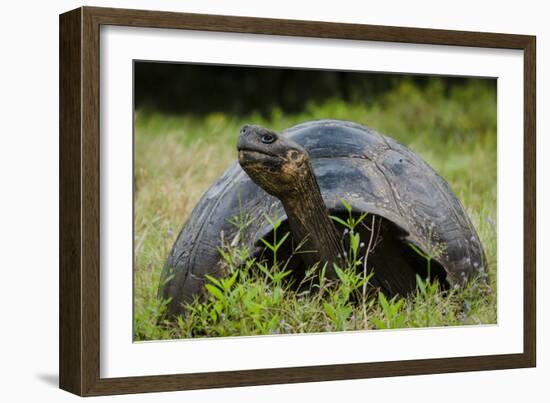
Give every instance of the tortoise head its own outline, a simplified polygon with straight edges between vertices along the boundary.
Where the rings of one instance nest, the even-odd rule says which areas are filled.
[[[239,154],[239,162],[244,171],[248,174],[255,183],[269,193],[280,198],[286,193],[295,189],[299,184],[311,171],[308,154],[306,150],[297,143],[268,129],[258,126],[246,125],[241,128],[237,146]]]

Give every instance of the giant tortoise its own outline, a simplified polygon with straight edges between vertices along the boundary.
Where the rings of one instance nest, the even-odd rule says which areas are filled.
[[[228,219],[244,212],[253,218],[239,236],[239,243],[245,246],[253,257],[263,256],[266,251],[261,239],[268,239],[274,231],[265,216],[279,216],[282,220],[282,229],[290,232],[291,238],[283,247],[305,243],[304,253],[294,254],[291,267],[298,275],[317,262],[324,264],[330,277],[333,265],[342,263],[345,248],[342,241],[344,228],[330,216],[345,218],[348,213],[342,200],[358,215],[368,212],[370,217],[378,217],[377,236],[379,242],[368,257],[369,267],[374,273],[371,282],[388,294],[407,294],[416,288],[416,274],[426,275],[425,253],[432,257],[431,275],[448,287],[462,287],[472,276],[484,272],[486,264],[483,248],[475,230],[463,207],[446,182],[429,165],[410,149],[368,127],[347,121],[321,120],[299,124],[279,133],[257,126],[246,125],[241,130],[237,146],[239,158],[210,188],[202,197],[179,234],[168,257],[161,276],[159,296],[169,300],[168,315],[184,313],[184,306],[202,293],[206,275],[221,276],[223,265],[219,250],[221,239],[230,240],[236,238],[238,229]],[[375,226],[363,225],[362,239],[369,239]]]

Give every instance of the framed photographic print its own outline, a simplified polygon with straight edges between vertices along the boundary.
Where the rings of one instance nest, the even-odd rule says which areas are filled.
[[[518,35],[84,7],[60,15],[60,387],[78,395],[98,395],[529,367],[535,366],[535,37]]]

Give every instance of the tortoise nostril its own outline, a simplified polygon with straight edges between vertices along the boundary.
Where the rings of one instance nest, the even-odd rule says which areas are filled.
[[[251,128],[249,124],[247,124],[242,127],[241,128],[241,134],[248,134],[250,132],[250,128]]]

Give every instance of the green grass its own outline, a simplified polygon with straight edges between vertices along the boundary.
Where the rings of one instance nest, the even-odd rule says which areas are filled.
[[[135,162],[135,209],[134,336],[136,340],[351,330],[409,327],[467,325],[496,323],[496,266],[496,94],[493,87],[476,80],[447,92],[439,80],[434,79],[427,87],[420,89],[407,81],[370,104],[348,103],[336,99],[309,105],[302,113],[289,115],[276,109],[267,117],[256,114],[239,118],[218,112],[204,116],[168,116],[143,110],[136,111]],[[420,279],[416,295],[389,300],[375,290],[361,283],[363,277],[349,268],[341,268],[337,285],[323,279],[313,281],[313,274],[305,279],[307,287],[295,292],[286,283],[284,262],[265,262],[260,266],[250,260],[242,267],[227,264],[227,277],[209,282],[209,299],[203,303],[193,303],[186,316],[176,321],[157,324],[166,303],[157,299],[158,282],[165,259],[178,233],[200,197],[236,158],[235,144],[239,129],[245,123],[259,124],[279,131],[301,122],[323,118],[349,120],[364,124],[394,138],[417,152],[448,182],[465,207],[482,240],[488,259],[488,286],[473,282],[464,289],[444,293],[435,285]],[[228,261],[236,254],[246,258],[247,250],[225,246]]]

